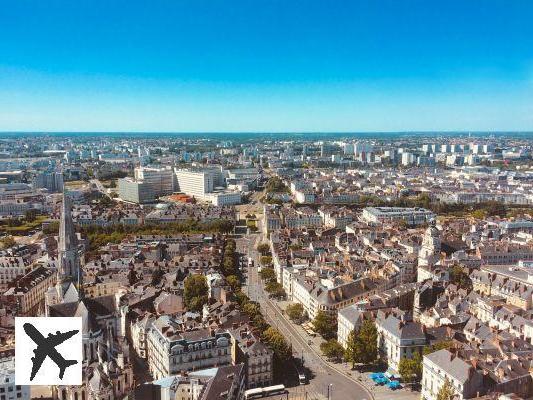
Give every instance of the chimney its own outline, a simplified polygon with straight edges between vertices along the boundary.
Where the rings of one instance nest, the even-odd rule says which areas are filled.
[[[452,362],[456,357],[456,353],[454,352],[450,352],[450,362]]]

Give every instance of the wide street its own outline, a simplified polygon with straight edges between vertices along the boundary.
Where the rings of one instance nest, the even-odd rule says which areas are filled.
[[[303,358],[303,364],[309,381],[308,385],[290,388],[291,398],[298,393],[302,394],[301,398],[314,399],[327,399],[328,385],[330,393],[330,399],[344,399],[371,400],[372,396],[362,385],[339,372],[322,359],[308,344],[306,339],[302,337],[285,317],[274,301],[270,300],[264,291],[258,274],[259,256],[255,248],[260,241],[260,235],[250,235],[237,240],[237,250],[246,256],[250,256],[255,260],[254,266],[248,268],[246,291],[251,300],[259,302],[267,321],[281,332],[292,346],[294,356],[299,359]],[[295,369],[295,365],[291,365],[287,368]]]

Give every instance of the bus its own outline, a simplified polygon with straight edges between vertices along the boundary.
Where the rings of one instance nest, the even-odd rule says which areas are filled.
[[[285,394],[286,392],[285,386],[282,384],[277,385],[261,388],[255,388],[246,390],[244,394],[244,399],[247,400],[265,397],[281,394]]]
[[[259,398],[263,397],[263,388],[252,388],[254,389],[250,389],[246,390],[244,396],[245,400],[247,400]]]
[[[301,385],[305,385],[307,383],[307,379],[305,373],[303,372],[299,372],[298,374],[299,380],[299,384]]]

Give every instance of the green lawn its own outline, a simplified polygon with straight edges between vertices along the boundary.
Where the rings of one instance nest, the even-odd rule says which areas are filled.
[[[34,221],[30,222],[26,222],[19,226],[10,226],[4,225],[0,226],[0,232],[4,232],[9,235],[15,235],[19,236],[23,235],[27,235],[29,231],[36,229],[40,229],[43,222],[49,218],[46,216],[37,216]]]

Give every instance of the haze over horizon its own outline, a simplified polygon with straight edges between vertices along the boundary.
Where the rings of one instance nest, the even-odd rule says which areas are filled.
[[[403,1],[235,1],[230,4],[220,1],[163,1],[156,5],[138,1],[97,1],[72,3],[60,0],[49,3],[4,1],[0,21],[4,34],[0,44],[0,131],[125,132],[353,132],[432,131],[533,131],[533,3],[522,1],[449,1],[435,6],[421,0]]]

